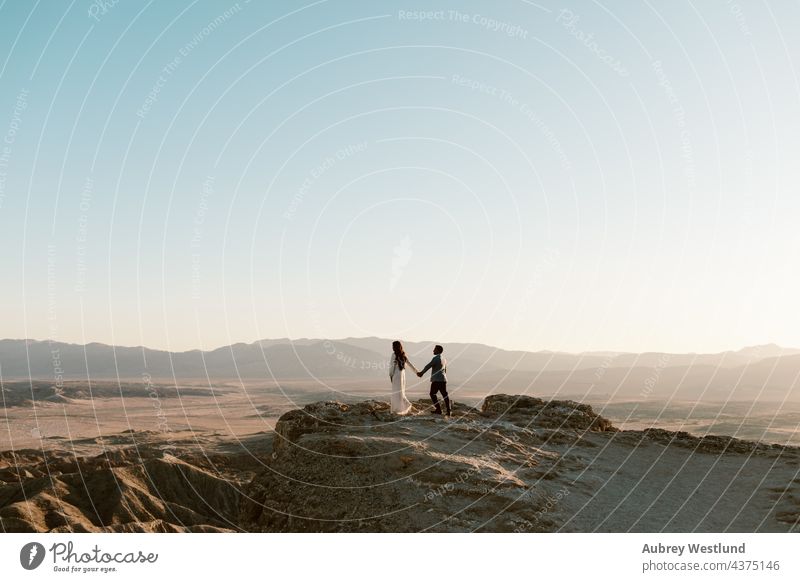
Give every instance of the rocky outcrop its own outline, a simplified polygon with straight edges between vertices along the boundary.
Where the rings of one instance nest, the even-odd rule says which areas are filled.
[[[504,418],[516,424],[528,425],[556,429],[568,429],[580,431],[617,431],[610,421],[595,413],[590,405],[578,403],[571,400],[545,400],[533,397],[525,396],[499,394],[487,396],[484,401],[481,409],[484,414],[494,417]]]
[[[0,453],[0,532],[105,532],[110,531],[397,532],[706,531],[795,531],[800,521],[800,455],[795,448],[774,446],[727,437],[701,437],[656,429],[621,432],[588,405],[566,400],[548,401],[527,396],[491,395],[477,408],[455,402],[451,419],[431,414],[428,400],[414,402],[410,415],[394,415],[385,401],[317,402],[281,415],[273,433],[257,433],[245,438],[199,437],[166,443],[160,432],[130,431],[74,444],[103,446],[103,454],[78,456],[62,451],[22,450]]]
[[[798,487],[792,480],[798,461],[798,451],[721,437],[695,437],[663,431],[620,431],[588,405],[566,400],[549,401],[526,396],[491,395],[477,409],[456,404],[451,420],[431,415],[428,401],[415,402],[410,416],[394,416],[385,402],[367,401],[354,404],[322,401],[282,415],[277,424],[273,451],[264,470],[254,478],[243,497],[240,518],[244,530],[269,532],[450,531],[542,532],[551,531],[787,531],[796,527]],[[789,492],[777,497],[775,483],[786,485]],[[770,473],[769,479],[755,480],[744,475]]]
[[[369,401],[351,405],[338,402],[315,403],[283,415],[276,425],[274,451],[266,469],[254,479],[245,497],[242,509],[242,526],[251,531],[430,531],[513,530],[516,524],[532,519],[545,498],[544,492],[529,488],[528,484],[549,470],[556,470],[553,458],[535,448],[541,439],[523,430],[495,429],[476,411],[456,404],[452,421],[428,414],[429,402],[416,402],[411,415],[403,417],[392,414],[386,402]],[[537,528],[548,529],[544,522]]]
[[[609,421],[594,413],[590,406],[568,401],[545,401],[536,398],[498,395],[488,397],[479,410],[455,403],[451,419],[430,415],[430,403],[424,399],[415,403],[411,414],[403,417],[392,414],[387,403],[373,400],[359,403],[321,402],[282,415],[275,428],[274,452],[265,471],[258,475],[247,492],[241,517],[247,530],[269,531],[551,531],[556,524],[547,514],[548,506],[556,496],[568,494],[555,483],[565,461],[555,451],[542,448],[546,444],[563,443],[594,448],[595,444],[582,439],[583,432],[615,430]]]
[[[640,432],[641,438],[660,443],[664,445],[675,446],[691,449],[696,452],[714,454],[734,453],[743,454],[765,454],[783,451],[791,448],[783,445],[762,443],[744,440],[728,436],[708,435],[699,437],[684,431],[670,431],[654,428],[650,428]]]

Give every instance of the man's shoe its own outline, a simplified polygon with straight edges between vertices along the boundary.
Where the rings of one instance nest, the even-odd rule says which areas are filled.
[[[441,415],[442,415],[442,411],[440,410],[434,410],[430,412],[432,413],[430,414]]]

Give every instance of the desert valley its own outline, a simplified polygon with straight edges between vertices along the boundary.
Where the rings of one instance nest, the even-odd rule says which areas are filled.
[[[467,344],[447,346],[455,411],[451,419],[432,416],[423,381],[409,385],[414,413],[403,418],[388,411],[385,340],[366,338],[343,340],[274,341],[178,354],[136,348],[13,341],[0,342],[3,379],[0,431],[0,522],[5,531],[794,531],[800,519],[800,404],[792,375],[800,355],[772,346],[711,355],[518,353]],[[411,361],[426,363],[429,344],[410,344]],[[52,379],[54,353],[58,353],[59,380]],[[27,367],[38,379],[22,378]]]

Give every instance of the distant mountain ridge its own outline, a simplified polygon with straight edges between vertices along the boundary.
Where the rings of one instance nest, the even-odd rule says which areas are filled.
[[[776,397],[790,388],[793,396],[795,382],[800,374],[800,350],[771,344],[712,354],[691,354],[603,352],[568,353],[547,351],[533,352],[505,350],[482,344],[449,343],[445,346],[451,380],[465,386],[485,389],[501,385],[504,390],[530,388],[539,391],[599,392],[621,396],[647,396],[671,384],[671,390],[706,391],[721,397],[744,384],[750,391],[759,388]],[[134,379],[146,377],[181,380],[266,380],[296,379],[323,382],[329,378],[355,379],[384,378],[387,373],[392,340],[376,337],[335,339],[267,339],[248,344],[239,343],[206,351],[196,350],[172,352],[141,347],[125,347],[94,343],[84,345],[36,340],[0,340],[0,376],[3,380],[36,379],[43,380]],[[432,342],[403,342],[411,361],[420,368],[431,356]]]

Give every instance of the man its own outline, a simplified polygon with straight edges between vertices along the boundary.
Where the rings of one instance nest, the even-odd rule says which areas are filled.
[[[446,384],[447,380],[446,375],[446,360],[442,357],[443,349],[442,345],[435,345],[433,352],[433,359],[417,374],[420,378],[430,369],[432,370],[430,379],[431,381],[430,396],[435,408],[432,414],[443,414],[437,398],[437,392],[440,392],[444,400],[446,411],[446,416],[450,417],[451,413],[450,400],[446,388]]]

